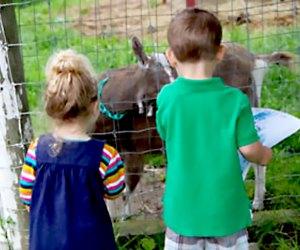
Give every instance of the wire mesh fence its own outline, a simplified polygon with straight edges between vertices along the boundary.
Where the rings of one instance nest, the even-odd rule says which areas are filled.
[[[276,52],[282,52],[290,56],[289,64],[285,64],[278,60],[265,65],[268,69],[261,84],[260,106],[284,111],[300,118],[300,85],[299,81],[300,65],[298,57],[300,51],[299,10],[300,1],[291,0],[249,1],[237,0],[191,1],[169,0],[80,0],[74,1],[43,0],[0,1],[2,27],[5,18],[4,11],[13,7],[17,22],[16,29],[19,39],[9,42],[1,40],[1,51],[20,50],[24,69],[24,79],[11,77],[11,82],[0,81],[1,104],[7,100],[3,96],[5,88],[13,88],[14,98],[18,98],[18,88],[26,88],[29,110],[22,109],[15,117],[18,125],[15,132],[20,135],[17,141],[9,141],[4,132],[0,141],[1,154],[8,154],[5,148],[17,148],[24,152],[32,138],[30,128],[20,121],[30,115],[33,131],[35,136],[51,130],[51,123],[46,116],[43,109],[44,79],[44,68],[47,60],[52,53],[60,49],[72,48],[86,55],[99,73],[112,74],[113,69],[124,67],[137,63],[132,47],[132,36],[138,36],[147,54],[164,52],[167,48],[166,31],[168,24],[173,16],[188,5],[192,5],[212,11],[219,17],[224,29],[224,40],[241,44],[256,58],[268,58]],[[119,149],[123,157],[134,166],[143,167],[145,171],[137,173],[143,177],[130,200],[132,215],[149,214],[160,215],[162,210],[161,197],[163,193],[164,183],[165,162],[162,156],[164,148],[155,130],[155,112],[147,117],[147,112],[153,103],[147,101],[144,114],[140,114],[138,105],[135,100],[131,104],[132,109],[126,112],[125,119],[111,121],[108,127],[104,130],[103,121],[99,121],[96,136],[106,138]],[[266,209],[271,210],[286,208],[298,208],[300,200],[299,177],[300,155],[299,132],[274,148],[275,156],[267,171],[267,193],[264,202]],[[25,216],[20,203],[11,209],[7,202],[7,196],[13,195],[14,199],[18,199],[17,176],[20,169],[22,157],[19,152],[19,160],[15,166],[10,167],[6,165],[7,161],[0,160],[0,170],[4,179],[8,170],[17,174],[4,185],[0,184],[0,214],[4,219],[19,210]],[[254,181],[254,174],[252,170],[248,175],[246,186],[250,198],[253,199]],[[125,202],[120,199],[115,203],[116,215],[122,214]],[[0,114],[2,120],[9,120],[7,112],[3,110]],[[12,77],[19,72],[14,67],[11,71]],[[229,74],[236,75],[241,69],[237,68]],[[142,79],[141,85],[147,85],[149,79]],[[124,86],[125,79],[120,79],[120,86]],[[133,72],[128,79],[135,81]],[[20,220],[20,216],[12,216],[14,220]],[[5,126],[1,124],[1,131],[5,131]],[[27,233],[24,226],[22,233]],[[7,54],[11,61],[12,55]],[[159,84],[157,77],[154,81]]]

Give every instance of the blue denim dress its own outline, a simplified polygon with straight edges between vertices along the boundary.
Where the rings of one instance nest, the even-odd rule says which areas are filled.
[[[57,145],[57,140],[50,135],[44,135],[39,138],[36,154],[37,159],[36,174],[36,181],[33,189],[30,216],[30,231],[29,250],[113,250],[117,249],[114,237],[111,220],[105,203],[103,197],[103,187],[102,180],[99,169],[104,142],[92,139],[87,141],[63,141]],[[55,147],[59,145],[60,149],[56,152]]]

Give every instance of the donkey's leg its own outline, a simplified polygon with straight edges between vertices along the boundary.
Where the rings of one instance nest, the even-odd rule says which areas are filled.
[[[257,98],[255,107],[256,106],[259,106],[261,99],[261,93],[263,82],[264,77],[268,69],[268,65],[266,61],[261,59],[257,59],[256,58],[254,67],[252,71],[252,76],[254,79],[256,94],[256,98]]]
[[[131,211],[132,203],[132,199],[133,193],[136,187],[139,182],[144,169],[144,155],[139,155],[129,154],[124,156],[124,161],[126,168],[126,190],[125,195],[126,203],[124,208],[124,212],[122,216],[123,218],[132,215],[132,209]]]
[[[114,200],[105,200],[105,202],[107,206],[107,208],[111,218],[114,219],[120,216],[117,209],[117,205],[116,205]]]
[[[123,201],[117,200],[105,200],[110,216],[113,219],[120,219],[124,220],[125,219],[131,215],[131,198],[130,193],[129,193],[127,188],[126,188],[121,198],[119,198]]]
[[[126,187],[128,188],[128,192],[131,193],[134,191],[143,173],[144,169],[144,157],[143,155],[131,154],[126,154],[124,158],[124,162],[126,169]]]
[[[253,204],[253,209],[258,210],[260,210],[264,208],[264,204],[265,192],[266,192],[265,183],[266,167],[260,166],[262,165],[253,164],[255,175],[255,194]]]
[[[125,219],[130,216],[132,215],[132,204],[133,198],[132,200],[133,193],[138,183],[143,172],[144,163],[144,159],[143,155],[134,155],[128,154],[123,157],[124,162],[126,169],[126,188],[123,194],[123,201],[124,207],[120,209],[120,202],[116,200],[106,200],[106,202],[111,218],[118,218]]]

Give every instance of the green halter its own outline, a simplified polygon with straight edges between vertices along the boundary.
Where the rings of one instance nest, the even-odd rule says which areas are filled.
[[[125,114],[126,113],[120,113],[122,114],[116,113],[117,114],[112,114],[101,101],[101,97],[103,90],[104,85],[106,84],[109,79],[109,77],[106,77],[106,78],[98,83],[99,87],[98,90],[98,94],[99,106],[100,112],[112,119],[115,120],[119,120],[123,118]]]

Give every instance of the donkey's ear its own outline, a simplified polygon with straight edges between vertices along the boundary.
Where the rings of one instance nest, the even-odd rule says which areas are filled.
[[[132,48],[135,56],[139,63],[144,67],[146,67],[149,60],[149,59],[145,53],[144,50],[143,46],[139,40],[135,35],[132,39]]]

